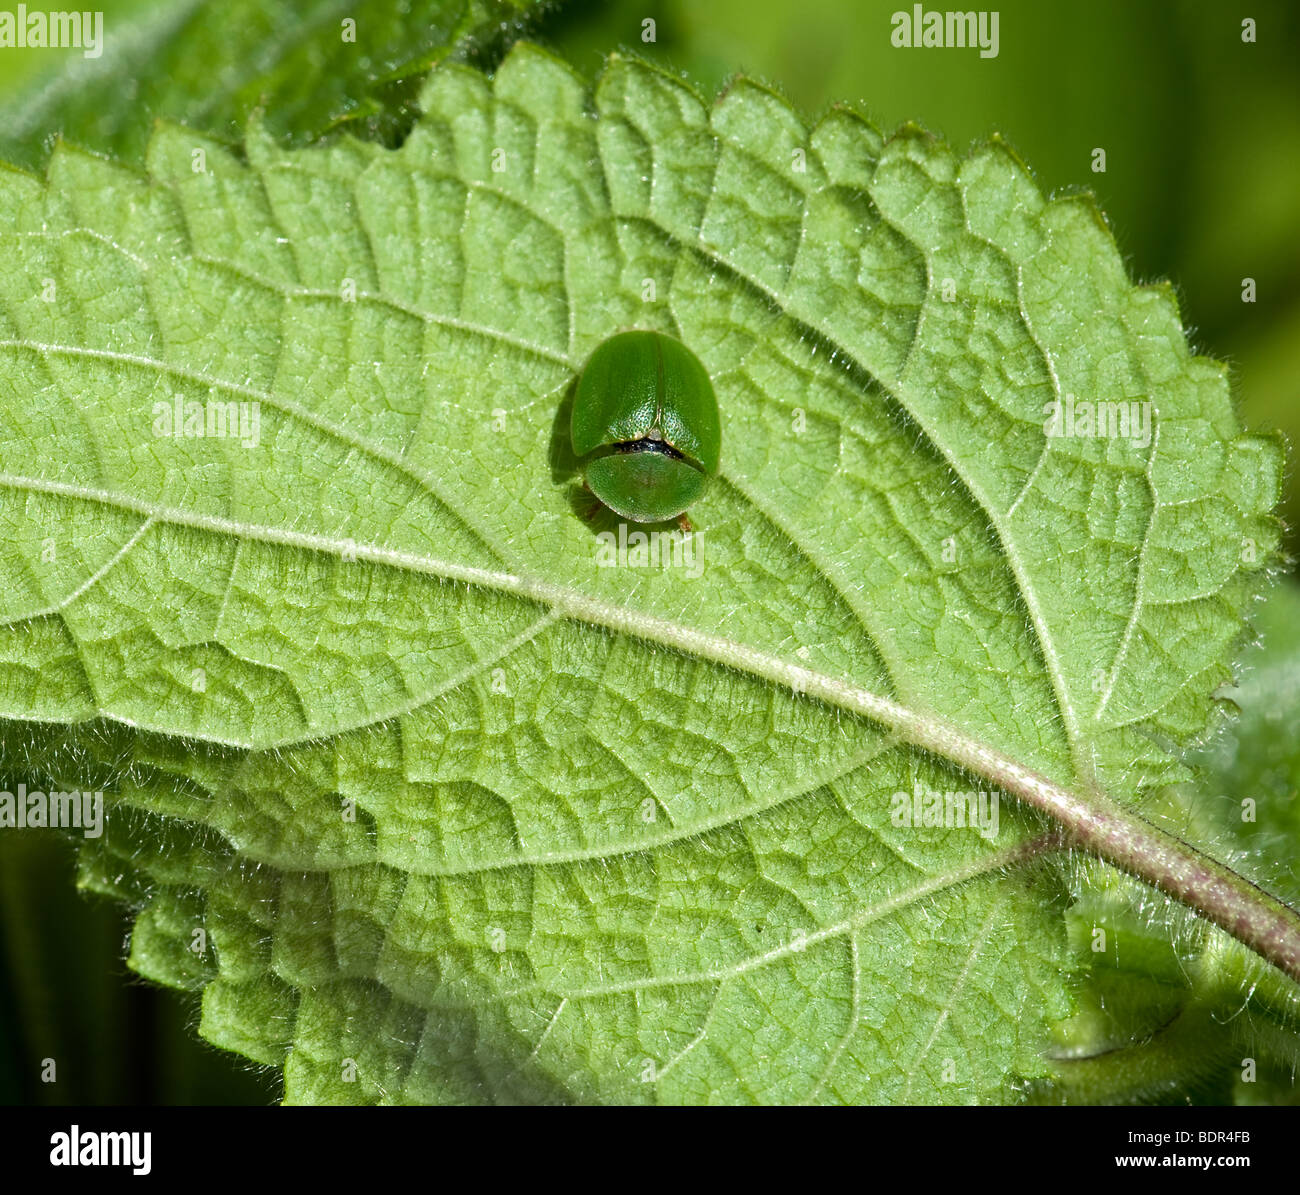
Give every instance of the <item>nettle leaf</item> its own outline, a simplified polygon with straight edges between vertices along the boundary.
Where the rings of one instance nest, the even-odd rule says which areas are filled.
[[[20,64],[0,87],[0,158],[34,168],[44,163],[49,140],[55,133],[89,149],[142,159],[155,119],[183,122],[232,143],[240,142],[250,114],[264,110],[267,130],[303,142],[344,126],[377,138],[396,137],[406,122],[406,106],[430,65],[453,53],[469,53],[503,35],[539,5],[530,0],[370,0],[363,6],[319,0],[140,0],[112,5],[80,33],[86,50],[5,49],[6,59]]]
[[[82,847],[82,883],[139,905],[129,961],[143,976],[203,992],[203,1036],[284,1071],[288,1101],[967,1102],[1013,1099],[1021,1081],[1047,1074],[1048,1026],[1071,1011],[1055,825],[962,769],[994,756],[1121,806],[1182,774],[1169,749],[1202,732],[1277,538],[1278,446],[1238,431],[1223,367],[1189,353],[1168,287],[1132,287],[1106,227],[1085,197],[1045,201],[1022,164],[998,141],[964,158],[912,127],[887,139],[848,109],[807,127],[776,94],[742,79],[709,108],[679,82],[637,61],[613,58],[593,93],[541,50],[517,46],[493,79],[450,65],[429,77],[419,122],[398,151],[355,142],[291,151],[254,132],[244,162],[176,127],[155,132],[144,177],[64,146],[43,180],[4,174],[5,248],[0,283],[0,519],[4,525],[0,687],[5,775],[109,790],[106,831]],[[607,567],[609,518],[588,521],[565,431],[574,378],[598,342],[627,326],[659,328],[685,340],[712,374],[723,413],[723,474],[693,510],[695,557]],[[1046,405],[1069,398],[1150,404],[1149,434],[1047,436]],[[979,791],[986,827],[899,824],[912,796]]]

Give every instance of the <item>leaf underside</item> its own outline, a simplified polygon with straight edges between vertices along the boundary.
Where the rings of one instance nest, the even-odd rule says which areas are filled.
[[[0,273],[0,692],[4,776],[109,790],[107,830],[81,848],[82,884],[138,905],[129,961],[144,976],[203,991],[202,1034],[284,1072],[288,1102],[992,1102],[1045,1071],[1046,1026],[1069,1012],[1062,878],[1049,864],[1008,866],[1043,823],[1002,801],[998,833],[892,824],[892,794],[979,786],[863,719],[657,640],[660,624],[696,629],[937,715],[1059,782],[1133,801],[1179,774],[1169,750],[1201,733],[1276,541],[1277,445],[1239,432],[1222,366],[1190,355],[1169,288],[1131,286],[1108,230],[1087,198],[1048,200],[1001,142],[962,157],[912,127],[887,139],[847,108],[808,127],[770,90],[740,79],[713,106],[639,61],[613,58],[593,92],[537,48],[518,46],[491,81],[463,66],[439,67],[425,86],[422,117],[399,150],[354,142],[290,151],[254,130],[243,162],[186,129],[158,128],[142,175],[61,146],[43,179],[0,174],[5,246]],[[723,470],[693,511],[704,567],[601,568],[564,437],[568,396],[585,356],[614,330],[652,326],[685,340],[712,374],[723,414]],[[1153,404],[1152,438],[1046,437],[1044,405],[1068,397]],[[160,410],[180,404],[249,403],[240,436],[157,435]],[[527,578],[646,623],[631,635],[555,608],[510,579]]]

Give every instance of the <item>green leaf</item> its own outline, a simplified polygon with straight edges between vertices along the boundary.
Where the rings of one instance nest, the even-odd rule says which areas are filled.
[[[1012,1099],[1021,1081],[1048,1074],[1048,1027],[1070,1012],[1060,841],[1042,815],[1002,799],[996,828],[896,825],[900,794],[1060,786],[1120,807],[1184,774],[1169,749],[1202,732],[1277,539],[1278,446],[1238,431],[1222,367],[1189,354],[1168,287],[1132,287],[1104,224],[1085,197],[1046,202],[1020,162],[997,141],[963,158],[913,127],[886,138],[846,108],[808,128],[774,93],[740,79],[709,109],[680,83],[636,61],[612,59],[593,95],[560,63],[521,45],[491,80],[458,65],[433,72],[422,117],[398,151],[355,142],[294,151],[255,131],[244,161],[180,128],[155,132],[145,177],[61,146],[44,179],[0,176],[10,220],[0,278],[0,467],[2,773],[110,792],[106,832],[82,847],[82,883],[138,905],[131,965],[160,982],[203,989],[203,1035],[285,1072],[288,1101],[969,1102]],[[623,326],[656,327],[683,338],[711,371],[723,412],[723,473],[693,511],[699,567],[603,567],[609,519],[587,523],[565,431],[573,380],[595,344]],[[1067,396],[1153,404],[1152,437],[1047,437],[1044,405]],[[186,403],[214,415],[248,416],[236,435],[185,435]]]
[[[394,138],[408,121],[409,102],[428,67],[454,51],[484,43],[521,18],[535,0],[373,0],[362,7],[331,0],[256,0],[119,0],[102,11],[102,44],[96,54],[89,31],[85,35],[89,56],[80,49],[5,49],[6,61],[15,63],[8,86],[0,85],[0,158],[35,168],[44,163],[50,139],[55,133],[85,147],[135,159],[142,157],[156,118],[181,122],[233,144],[240,142],[250,114],[265,109],[267,130],[304,142],[335,128],[365,129],[372,138]]]

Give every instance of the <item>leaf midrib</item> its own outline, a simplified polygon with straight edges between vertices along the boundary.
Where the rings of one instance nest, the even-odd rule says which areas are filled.
[[[844,700],[831,702],[857,714],[876,705],[907,709],[897,703],[815,670],[795,665],[753,647],[629,607],[594,598],[575,588],[540,578],[482,568],[415,553],[156,504],[119,492],[15,474],[0,473],[0,487],[98,503],[152,521],[271,545],[284,546],[387,567],[501,592],[543,605],[563,618],[628,634],[754,676],[791,693],[843,694]],[[295,740],[240,741],[197,734],[186,737],[227,746],[261,750],[291,745]],[[173,736],[175,730],[130,720],[131,725]],[[128,722],[110,711],[100,711],[105,717]]]

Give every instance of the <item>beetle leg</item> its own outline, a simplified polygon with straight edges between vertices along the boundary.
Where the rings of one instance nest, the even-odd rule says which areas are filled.
[[[678,517],[678,525],[683,534],[687,535],[692,533],[693,527],[685,512],[682,512]]]
[[[591,503],[582,513],[583,520],[590,523],[601,510],[603,505],[594,495],[589,486],[584,475],[581,479],[581,491],[587,498],[591,499]]]

